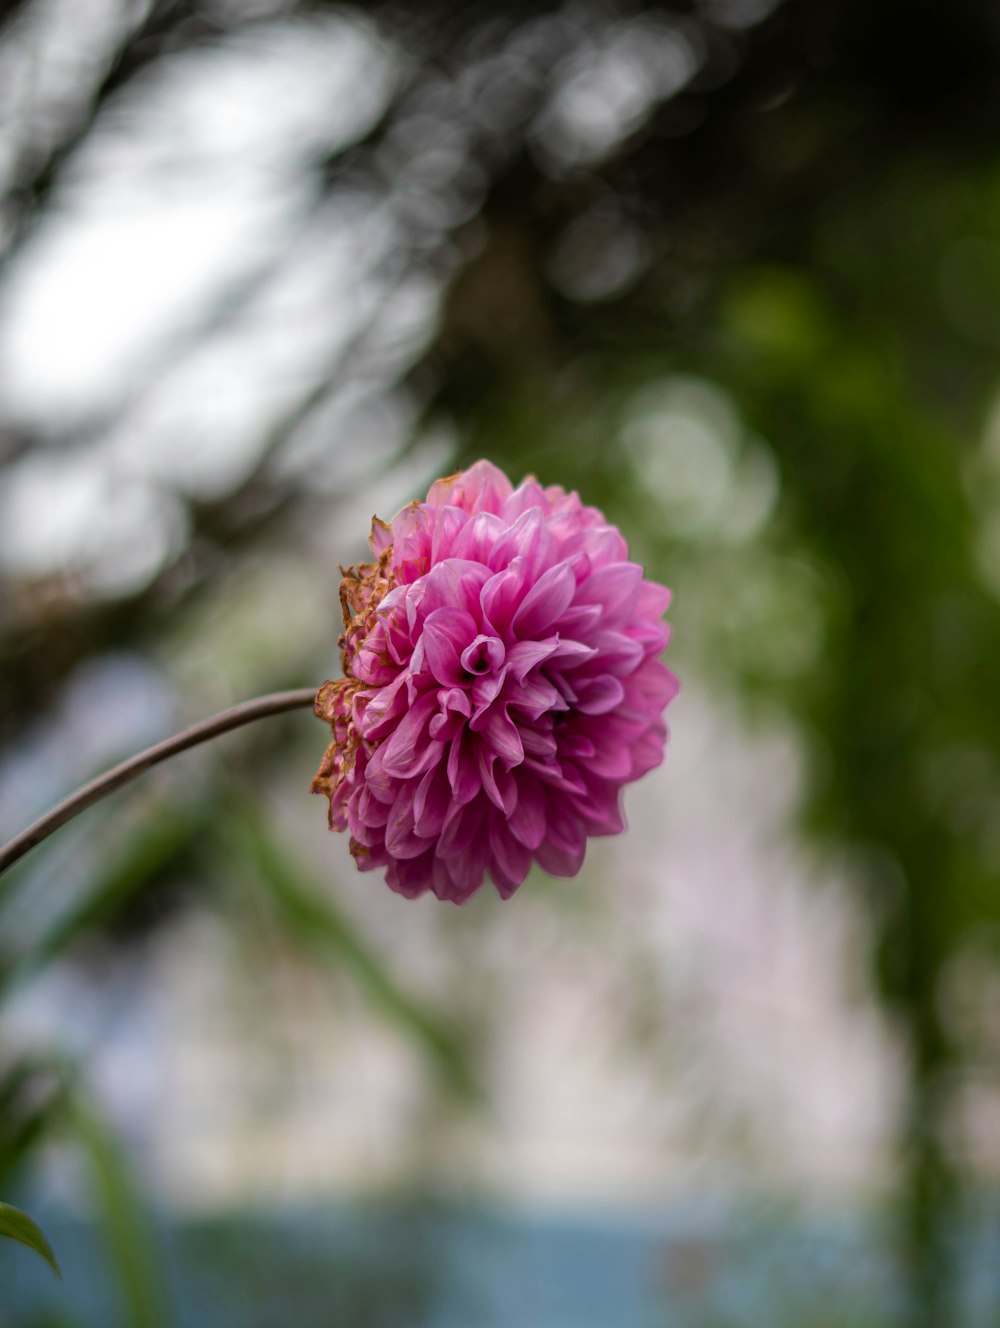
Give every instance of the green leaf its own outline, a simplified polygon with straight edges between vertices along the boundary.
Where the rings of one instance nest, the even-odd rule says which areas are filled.
[[[22,1211],[6,1203],[0,1203],[0,1236],[17,1241],[33,1250],[47,1262],[57,1277],[61,1277],[61,1271],[51,1246],[44,1234],[32,1218]]]
[[[28,1156],[33,1148],[43,1141],[62,1120],[71,1070],[59,1057],[51,1056],[25,1056],[9,1065],[0,1067],[0,1184]]]
[[[108,922],[156,876],[173,868],[191,848],[209,820],[208,809],[211,800],[192,806],[158,806],[153,815],[132,834],[110,862],[100,864],[89,885],[81,890],[76,901],[30,949],[10,963],[6,971],[0,970],[0,986],[23,981],[55,958],[84,934]]]
[[[424,1051],[449,1089],[459,1097],[472,1102],[482,1101],[482,1091],[471,1069],[458,1029],[450,1022],[399,988],[380,957],[366,942],[353,921],[340,911],[310,878],[291,853],[240,805],[226,816],[226,845],[230,860],[242,860],[255,880],[264,885],[283,926],[296,940],[326,958],[334,958],[347,968],[379,1009]]]
[[[112,1127],[93,1102],[85,1101],[79,1093],[75,1100],[72,1123],[89,1161],[95,1200],[102,1210],[104,1230],[127,1315],[125,1320],[133,1328],[166,1328],[170,1321],[166,1293],[146,1208],[126,1156]]]

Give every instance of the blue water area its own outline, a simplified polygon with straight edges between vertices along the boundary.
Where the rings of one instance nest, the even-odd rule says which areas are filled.
[[[901,1302],[891,1254],[890,1227],[871,1218],[804,1220],[764,1210],[697,1223],[670,1214],[634,1219],[505,1213],[420,1202],[239,1214],[199,1221],[161,1221],[152,1235],[157,1257],[143,1288],[158,1310],[154,1322],[137,1324],[105,1231],[64,1213],[36,1209],[63,1265],[59,1283],[36,1256],[21,1247],[0,1241],[0,1328],[568,1328],[884,1328],[899,1321]],[[1000,1264],[991,1239],[965,1241],[961,1263],[962,1325],[978,1328],[1000,1321]]]

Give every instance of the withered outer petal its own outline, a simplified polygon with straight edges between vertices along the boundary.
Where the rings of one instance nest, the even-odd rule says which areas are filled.
[[[333,725],[335,718],[338,699],[342,696],[349,682],[347,678],[328,680],[323,683],[317,692],[314,703],[314,711],[317,717]]]
[[[325,681],[317,692],[314,704],[315,715],[330,725],[333,740],[327,748],[311,787],[314,793],[320,793],[331,799],[331,816],[333,812],[333,799],[353,769],[361,739],[353,720],[353,697],[366,686],[352,676],[352,661],[375,625],[378,605],[395,583],[391,563],[393,549],[390,545],[382,551],[377,561],[341,569],[340,597],[345,628],[339,639],[344,677]]]
[[[330,796],[353,765],[358,744],[360,740],[351,717],[351,703],[353,694],[362,689],[362,684],[351,678],[324,681],[317,693],[314,705],[316,715],[329,723],[334,738],[327,748],[319,769],[312,783],[312,791]]]
[[[391,565],[393,545],[384,549],[377,562],[367,563],[340,569],[343,577],[340,587],[340,598],[345,628],[338,641],[342,651],[342,665],[345,675],[350,675],[352,660],[375,625],[378,605],[395,583]]]

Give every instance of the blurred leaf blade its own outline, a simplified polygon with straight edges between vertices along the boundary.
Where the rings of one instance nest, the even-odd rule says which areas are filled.
[[[287,849],[262,823],[241,809],[233,813],[225,841],[232,846],[234,860],[240,862],[265,890],[284,928],[296,941],[324,959],[334,959],[345,967],[384,1015],[422,1050],[450,1090],[467,1101],[480,1101],[483,1094],[456,1029],[448,1021],[402,990],[392,977],[383,961],[365,941],[355,924],[327,897],[322,894]]]
[[[0,1180],[6,1180],[23,1161],[63,1122],[70,1079],[69,1069],[59,1059],[25,1055],[11,1063],[0,1077]]]
[[[171,1322],[162,1262],[159,1257],[147,1209],[125,1154],[110,1123],[96,1105],[78,1095],[74,1104],[72,1123],[76,1135],[87,1156],[95,1203],[100,1209],[112,1267],[117,1281],[128,1328],[170,1328]]]
[[[17,1242],[36,1252],[50,1267],[57,1277],[61,1279],[62,1273],[51,1245],[41,1229],[29,1215],[12,1205],[0,1202],[0,1236]]]
[[[81,890],[78,899],[31,947],[0,968],[0,987],[27,979],[60,955],[82,936],[110,920],[156,877],[173,869],[193,847],[207,822],[207,800],[196,805],[160,807],[137,828],[111,862],[95,874],[91,882]]]

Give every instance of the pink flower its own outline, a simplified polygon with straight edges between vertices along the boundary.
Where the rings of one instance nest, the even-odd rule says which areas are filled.
[[[370,544],[377,561],[347,570],[340,589],[346,627],[341,639],[344,678],[324,684],[317,697],[316,712],[331,724],[334,736],[312,787],[330,798],[330,828],[351,831],[351,851],[362,871],[384,866],[390,887],[411,898],[429,889],[440,898],[462,903],[480,887],[487,870],[502,897],[513,895],[535,860],[550,873],[572,877],[583,865],[587,837],[622,831],[621,789],[662,761],[667,731],[661,712],[678,691],[677,679],[659,658],[670,632],[661,619],[671,597],[666,587],[644,580],[619,531],[573,493],[526,478],[516,489],[494,465],[482,460],[466,471],[434,483],[425,501],[406,506],[388,526],[374,519]]]

